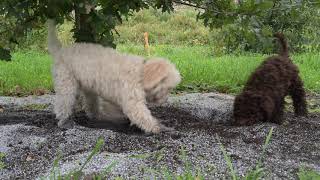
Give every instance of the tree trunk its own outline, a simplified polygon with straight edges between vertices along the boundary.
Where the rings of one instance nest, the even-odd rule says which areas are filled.
[[[91,9],[89,9],[85,12],[87,13],[83,13],[78,5],[75,5],[75,30],[74,34],[75,42],[83,42],[96,43],[96,42],[92,26],[89,20],[90,16],[89,14]]]
[[[11,57],[12,59],[10,52],[10,50],[5,49],[1,47],[0,48],[0,60],[9,61],[11,61]]]

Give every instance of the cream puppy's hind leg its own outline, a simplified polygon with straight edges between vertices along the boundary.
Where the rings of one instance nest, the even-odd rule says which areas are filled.
[[[54,106],[54,111],[56,115],[56,118],[59,120],[58,125],[61,128],[70,128],[72,127],[74,123],[70,118],[70,117],[73,112],[74,107],[76,100],[76,99],[78,92],[78,86],[77,82],[71,74],[68,69],[63,66],[59,66],[61,67],[56,67],[55,72],[55,78],[54,76],[55,86],[56,96]]]
[[[99,111],[98,106],[99,106],[98,101],[98,96],[96,94],[85,90],[86,91],[83,91],[85,103],[84,107],[85,109],[85,111],[87,115],[90,119],[94,119],[97,115]]]

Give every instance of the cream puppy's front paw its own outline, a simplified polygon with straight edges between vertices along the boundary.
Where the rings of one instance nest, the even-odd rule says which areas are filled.
[[[72,121],[61,121],[61,119],[58,123],[58,127],[62,129],[72,129],[74,127],[75,123]]]
[[[144,123],[140,124],[140,127],[145,133],[150,134],[159,134],[161,131],[161,125],[158,121],[158,120],[154,118],[150,118],[147,122],[146,120],[147,123]]]

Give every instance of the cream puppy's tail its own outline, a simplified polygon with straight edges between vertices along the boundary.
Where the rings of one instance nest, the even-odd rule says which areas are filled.
[[[55,20],[51,19],[48,19],[47,24],[48,22],[48,49],[49,53],[53,55],[57,54],[57,53],[61,48],[62,47],[61,43],[58,39],[56,31],[56,25]]]

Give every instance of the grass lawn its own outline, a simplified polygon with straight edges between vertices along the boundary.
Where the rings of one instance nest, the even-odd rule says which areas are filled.
[[[48,54],[39,52],[17,52],[13,54],[13,60],[10,62],[0,61],[0,95],[24,95],[35,94],[35,92],[39,90],[43,90],[52,91],[53,87],[51,73],[51,66],[52,62],[50,57]]]
[[[211,91],[215,90],[226,93],[236,93],[240,91],[248,76],[255,68],[266,56],[255,54],[244,55],[240,56],[230,55],[219,57],[213,57],[213,51],[210,47],[198,46],[187,47],[187,46],[182,47],[163,45],[151,47],[151,56],[160,56],[169,58],[172,62],[176,64],[182,75],[183,79],[182,83],[176,89],[180,91]],[[0,95],[26,95],[33,94],[39,90],[43,90],[52,91],[53,87],[51,73],[51,66],[52,62],[50,56],[46,53],[34,52],[17,52],[13,54],[13,61],[9,62],[0,61]],[[299,66],[302,78],[308,91],[318,93],[320,92],[320,54],[303,54],[293,56],[294,62]],[[146,56],[143,46],[131,45],[118,45],[118,50],[122,52]]]

